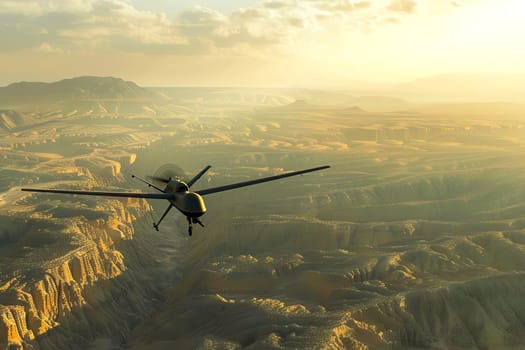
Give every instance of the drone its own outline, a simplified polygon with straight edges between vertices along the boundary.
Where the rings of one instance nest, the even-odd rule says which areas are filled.
[[[290,177],[330,168],[328,165],[302,170],[284,173],[277,175],[205,189],[191,192],[190,188],[212,167],[208,165],[187,182],[183,180],[182,172],[180,168],[172,164],[166,164],[158,169],[153,176],[148,176],[151,182],[132,174],[131,177],[144,183],[159,192],[156,193],[118,192],[76,190],[54,189],[22,188],[21,191],[63,194],[100,196],[131,198],[162,199],[169,201],[169,205],[158,221],[152,225],[159,232],[159,225],[174,206],[187,218],[188,224],[188,235],[192,236],[193,228],[193,224],[198,224],[204,228],[204,224],[200,221],[200,217],[206,213],[206,207],[202,197],[208,195],[216,193]]]

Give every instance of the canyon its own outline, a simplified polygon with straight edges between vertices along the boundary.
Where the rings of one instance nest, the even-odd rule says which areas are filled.
[[[348,93],[299,89],[141,88],[129,82],[104,80],[109,85],[96,95],[89,79],[63,83],[82,87],[56,102],[35,98],[33,103],[1,99],[7,93],[0,91],[0,159],[0,349],[126,349],[221,348],[404,349],[408,348],[515,349],[524,345],[525,307],[519,293],[525,282],[525,205],[524,186],[525,108],[519,104],[420,104],[378,96],[352,96]],[[205,197],[208,212],[193,237],[187,237],[184,217],[175,214],[165,219],[159,234],[150,227],[167,203],[21,193],[21,186],[116,190],[148,190],[129,175],[147,176],[165,162],[181,165],[190,176],[209,164],[214,167],[195,186],[199,189],[325,164],[333,165],[330,171]],[[63,96],[61,87],[49,90]]]

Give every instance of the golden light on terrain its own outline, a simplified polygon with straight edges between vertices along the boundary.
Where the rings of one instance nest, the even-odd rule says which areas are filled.
[[[0,86],[0,122],[0,349],[316,349],[453,348],[522,349],[525,342],[525,220],[525,23],[525,3],[520,0],[57,0],[0,1]],[[165,199],[131,199],[21,191],[25,188],[158,193],[169,190],[170,180],[147,185],[161,164],[175,163],[186,169],[186,182],[208,164],[214,166],[190,188],[202,194],[208,210],[190,238],[186,215],[172,210],[163,220],[158,233],[153,226],[169,206]],[[207,189],[326,164],[330,169],[213,195]]]

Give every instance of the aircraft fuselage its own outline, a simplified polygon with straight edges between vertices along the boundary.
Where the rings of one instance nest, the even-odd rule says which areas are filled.
[[[199,218],[206,213],[206,208],[202,196],[249,186],[308,173],[329,168],[328,165],[270,176],[265,177],[196,191],[190,191],[190,187],[204,175],[212,167],[208,165],[196,175],[187,183],[177,178],[173,178],[167,175],[150,177],[151,179],[161,183],[165,183],[166,187],[163,189],[152,183],[133,175],[130,175],[151,187],[162,193],[148,193],[126,192],[82,190],[56,189],[22,188],[21,191],[78,195],[105,196],[111,197],[130,198],[161,199],[169,201],[169,205],[164,212],[158,222],[153,223],[153,227],[158,231],[159,225],[173,207],[177,208],[181,213],[187,217],[188,223],[188,233],[191,237],[193,224],[198,224],[204,227]]]
[[[194,192],[189,191],[188,186],[183,182],[179,180],[171,180],[167,185],[165,189],[165,193],[173,193],[176,197],[170,201],[171,204],[187,217],[196,218],[200,217],[206,213],[206,209],[204,201],[202,197],[198,194]]]

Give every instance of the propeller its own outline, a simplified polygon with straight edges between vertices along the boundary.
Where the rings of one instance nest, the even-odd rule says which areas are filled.
[[[153,175],[148,176],[148,178],[155,182],[159,183],[168,184],[171,180],[176,179],[184,181],[186,175],[183,169],[178,166],[174,164],[165,164],[155,171]]]

